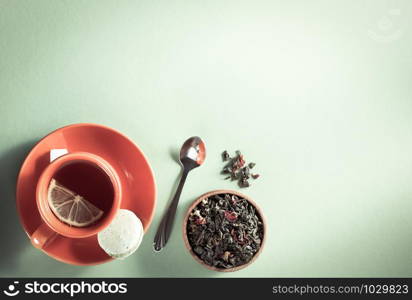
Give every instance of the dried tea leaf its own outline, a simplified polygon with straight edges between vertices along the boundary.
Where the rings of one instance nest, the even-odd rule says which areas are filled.
[[[246,200],[232,194],[218,194],[202,200],[196,208],[190,213],[187,225],[187,234],[188,240],[194,252],[202,261],[211,266],[224,269],[239,266],[248,263],[259,250],[261,246],[263,238],[263,226],[261,218],[252,205]]]
[[[250,185],[250,184],[247,179],[248,178],[242,178],[239,182],[239,186],[243,188],[251,186]]]
[[[230,157],[229,153],[225,150],[222,154],[222,157],[223,161],[227,161],[231,158]]]
[[[228,161],[226,165],[223,168],[221,172],[223,174],[228,174],[230,175],[225,177],[225,180],[230,179],[233,181],[237,181],[240,187],[249,187],[250,185],[248,179],[252,176],[253,179],[256,179],[260,176],[257,174],[250,174],[250,169],[254,168],[256,164],[252,162],[247,165],[242,153],[237,149],[235,157],[230,157],[230,156],[226,149],[222,154],[223,161]]]

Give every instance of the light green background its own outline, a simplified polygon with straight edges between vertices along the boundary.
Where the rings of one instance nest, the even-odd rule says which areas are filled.
[[[36,1],[0,0],[0,179],[1,221],[0,276],[126,276],[133,277],[204,276],[208,277],[325,276],[412,276],[412,48],[412,3],[408,1],[319,1],[172,1]],[[69,266],[53,260],[31,246],[18,221],[14,203],[15,178],[23,158],[35,141],[56,128],[76,122],[101,123],[122,131],[137,143],[147,155],[155,172],[158,189],[158,202],[155,218],[139,250],[128,259],[92,267]],[[267,245],[259,259],[247,269],[231,274],[221,274],[204,269],[194,261],[184,247],[180,227],[184,211],[197,196],[207,191],[220,188],[237,189],[235,184],[223,180],[219,173],[221,167],[220,152],[225,149],[232,150],[241,149],[248,159],[255,161],[262,176],[245,192],[257,201],[267,216],[269,228]],[[180,168],[171,156],[186,138],[198,134],[206,141],[208,154],[205,165],[190,174],[182,195],[172,239],[163,253],[152,252],[152,240],[161,215],[172,195]]]

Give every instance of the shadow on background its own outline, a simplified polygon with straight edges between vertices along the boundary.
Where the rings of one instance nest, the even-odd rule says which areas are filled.
[[[179,174],[176,178],[172,185],[168,201],[167,200],[166,206],[161,208],[162,210],[159,215],[161,215],[161,219],[160,217],[158,223],[155,227],[153,223],[151,226],[152,229],[154,226],[154,232],[157,232],[158,226],[159,226],[162,219],[166,213],[170,205],[175,194],[180,181],[181,177],[183,173],[183,169],[180,163],[179,155],[179,151],[175,148],[171,148],[169,152],[171,158],[175,161],[177,165],[178,166],[175,167],[180,168]]]
[[[176,168],[181,168],[179,173],[172,185],[169,198],[166,205],[157,212],[161,217],[157,222],[152,224],[144,242],[138,250],[135,256],[136,258],[137,267],[142,274],[149,274],[154,277],[214,277],[220,275],[207,269],[202,266],[193,259],[184,245],[182,234],[182,227],[183,217],[189,206],[195,199],[190,200],[186,206],[183,201],[179,201],[179,205],[177,210],[174,224],[172,234],[164,249],[159,252],[155,252],[153,248],[153,241],[159,225],[163,216],[168,208],[174,196],[182,174],[182,170],[179,158],[180,150],[174,148],[169,150],[170,157],[177,163]]]
[[[16,207],[16,196],[15,192],[16,188],[18,173],[25,158],[37,141],[33,140],[13,147],[0,153],[0,223],[0,235],[3,238],[0,249],[0,277],[7,277],[11,276],[15,277],[26,276],[56,276],[76,276],[85,269],[77,266],[71,266],[54,260],[32,246],[20,222]]]
[[[0,200],[1,198],[0,215],[1,224],[0,229],[0,235],[4,239],[1,246],[0,265],[0,269],[4,271],[13,267],[18,261],[19,254],[25,249],[32,246],[31,245],[19,221],[19,217],[17,213],[15,199],[15,192],[18,173],[23,162],[26,156],[34,145],[36,141],[31,141],[19,145],[0,153]]]

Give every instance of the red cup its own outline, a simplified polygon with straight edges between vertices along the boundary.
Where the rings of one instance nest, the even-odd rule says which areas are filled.
[[[37,183],[36,194],[36,201],[39,212],[43,222],[34,232],[31,236],[31,241],[34,246],[39,249],[43,248],[49,243],[51,243],[56,236],[61,235],[70,238],[83,238],[95,235],[109,225],[115,216],[120,207],[122,195],[121,194],[121,183],[118,175],[108,162],[96,155],[85,152],[76,152],[63,155],[49,164],[42,173]],[[110,187],[113,195],[110,207],[106,208],[102,217],[94,223],[86,227],[75,227],[65,223],[58,219],[50,208],[48,201],[48,190],[51,180],[61,171],[72,164],[85,165],[96,170],[96,174],[104,174],[107,178],[107,183]],[[98,207],[100,203],[93,203]]]

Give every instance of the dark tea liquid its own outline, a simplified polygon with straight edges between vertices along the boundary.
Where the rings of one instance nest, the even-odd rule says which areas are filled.
[[[110,179],[104,171],[90,163],[84,162],[74,162],[62,167],[59,171],[57,171],[53,178],[59,182],[62,185],[81,196],[103,211],[105,214],[110,211],[113,203],[114,195],[113,187]]]

